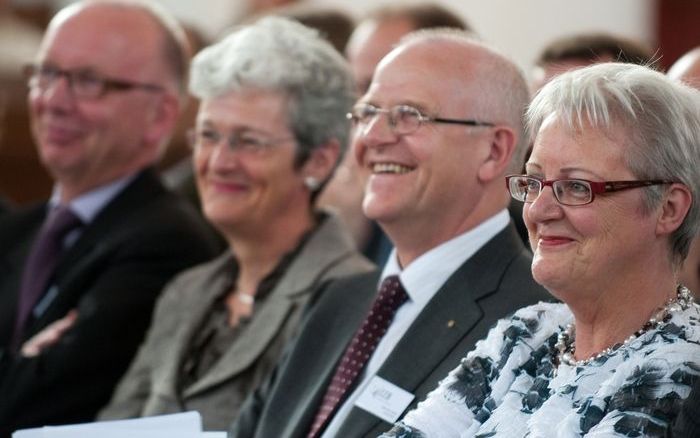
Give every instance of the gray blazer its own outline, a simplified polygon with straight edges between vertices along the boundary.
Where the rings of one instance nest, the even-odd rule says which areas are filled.
[[[448,374],[487,332],[497,319],[504,317],[521,307],[552,297],[532,279],[530,271],[531,256],[511,225],[493,238],[459,268],[446,282],[428,303],[379,369],[377,375],[414,394],[414,400],[406,409],[411,409]],[[364,318],[376,294],[378,273],[358,275],[332,283],[315,304],[290,352],[273,375],[246,402],[237,421],[232,426],[229,436],[235,438],[289,438],[306,436],[340,357]],[[355,406],[340,427],[337,436],[342,438],[375,437],[393,426]]]
[[[182,393],[178,389],[178,378],[190,338],[202,322],[216,297],[228,286],[226,270],[230,265],[232,256],[229,252],[213,261],[189,270],[178,276],[166,289],[157,306],[154,320],[147,337],[130,369],[121,381],[110,403],[100,414],[101,419],[126,418],[196,410],[201,413],[205,430],[225,430],[236,416],[243,401],[258,386],[277,363],[285,346],[295,333],[305,305],[326,282],[337,277],[370,270],[373,266],[355,250],[351,240],[335,217],[329,216],[310,237],[261,306],[256,308],[251,320],[226,354],[197,382]]]

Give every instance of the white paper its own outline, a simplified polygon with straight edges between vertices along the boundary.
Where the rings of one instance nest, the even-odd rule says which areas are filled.
[[[147,417],[135,419],[110,421],[101,421],[97,422],[63,426],[49,426],[44,428],[45,430],[61,430],[77,431],[85,429],[94,430],[112,429],[110,430],[135,429],[146,430],[167,431],[202,432],[201,415],[195,411],[190,411],[183,413]]]
[[[34,428],[30,429],[26,429],[17,431],[12,434],[12,438],[42,438],[44,437],[42,428]]]
[[[61,430],[45,430],[43,438],[206,438],[226,438],[226,432],[200,432],[168,431],[142,430],[137,429],[127,428],[122,430],[106,429],[94,429],[77,431]]]
[[[151,438],[226,438],[226,432],[202,432],[201,415],[197,412],[192,411],[184,413],[150,417],[128,420],[108,421],[60,426],[49,426],[40,428],[21,430],[14,433],[12,438]]]
[[[362,393],[355,402],[355,405],[389,423],[396,422],[415,396],[411,393],[384,379],[378,376],[374,376],[367,385]]]

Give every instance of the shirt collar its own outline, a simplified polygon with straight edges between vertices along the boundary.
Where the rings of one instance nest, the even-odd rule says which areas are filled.
[[[454,272],[484,245],[509,224],[510,220],[508,210],[504,209],[483,222],[474,228],[443,243],[423,254],[402,270],[399,264],[395,248],[391,253],[381,275],[380,282],[390,275],[398,275],[410,299],[420,304],[426,304]]]
[[[84,224],[90,223],[104,207],[134,179],[137,174],[130,174],[78,196],[69,203],[70,210],[79,217]],[[60,204],[61,184],[56,184],[53,189],[52,195],[49,201],[49,205],[52,210]]]

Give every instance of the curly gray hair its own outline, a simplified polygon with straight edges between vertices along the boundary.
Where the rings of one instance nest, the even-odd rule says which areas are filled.
[[[303,163],[314,149],[333,139],[338,139],[342,151],[346,149],[350,126],[346,116],[354,101],[354,87],[349,67],[341,55],[315,31],[289,19],[271,16],[237,29],[219,42],[206,48],[196,55],[192,64],[190,84],[191,93],[201,99],[216,97],[232,92],[250,88],[277,91],[289,97],[288,113],[291,126],[298,143],[297,165]]]

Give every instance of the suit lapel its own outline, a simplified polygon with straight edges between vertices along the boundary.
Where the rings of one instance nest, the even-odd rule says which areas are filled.
[[[77,261],[85,258],[88,253],[99,253],[99,248],[106,243],[117,239],[111,234],[115,228],[122,228],[124,223],[128,221],[129,217],[139,209],[150,205],[155,199],[164,194],[165,190],[152,169],[148,169],[142,172],[129,184],[109,202],[103,208],[89,225],[85,227],[80,237],[66,253],[59,263],[57,270],[58,280],[68,277]],[[133,228],[128,231],[133,233]]]
[[[300,407],[294,411],[295,417],[286,422],[292,429],[287,436],[306,436],[335,370],[337,364],[354,334],[364,319],[376,295],[380,272],[374,271],[370,273],[357,275],[348,280],[337,283],[327,293],[338,299],[325,301],[323,306],[318,306],[308,318],[310,322],[320,322],[321,329],[317,330],[314,325],[306,325],[303,330],[315,332],[324,331],[322,336],[301,337],[309,339],[313,345],[307,345],[303,348],[294,348],[302,355],[314,355],[314,361],[302,360],[301,363],[308,363],[314,369],[299,372],[305,375],[313,375],[314,379],[307,383],[308,387],[295,402]]]
[[[85,278],[84,273],[91,271],[85,267],[97,263],[109,250],[110,242],[124,240],[114,234],[114,229],[124,229],[123,225],[134,211],[142,206],[150,205],[158,197],[166,192],[152,168],[142,172],[99,212],[93,221],[84,228],[83,232],[76,242],[62,257],[57,264],[54,281],[60,292],[48,306],[44,313],[28,327],[27,334],[31,335],[43,328],[49,323],[63,317],[68,309],[75,307],[79,298],[83,295]],[[133,232],[133,228],[129,228],[128,232]]]
[[[198,381],[184,391],[184,397],[190,397],[209,388],[215,386],[246,369],[262,355],[272,338],[279,332],[279,328],[289,314],[289,310],[294,306],[294,302],[284,299],[277,299],[273,302],[271,296],[268,305],[261,310],[258,317],[252,319],[250,325],[246,328],[246,332],[240,336],[217,362],[210,371]],[[183,361],[183,356],[179,356],[179,361]]]
[[[0,275],[2,275],[3,280],[11,276],[21,277],[25,262],[34,239],[45,218],[47,207],[45,203],[22,212],[10,215],[0,220]]]
[[[378,371],[377,375],[406,390],[413,393],[483,317],[483,311],[478,303],[479,299],[497,292],[498,286],[503,273],[513,258],[523,249],[513,228],[510,226],[498,234],[460,267],[437,292],[409,328]],[[377,417],[359,408],[354,408],[339,431],[339,436],[363,436],[383,421]],[[418,357],[430,359],[415,360]]]
[[[307,295],[315,291],[327,270],[351,252],[351,244],[345,240],[345,235],[341,230],[341,226],[335,218],[329,216],[308,240],[262,306],[256,310],[257,314],[251,320],[250,324],[231,347],[205,376],[185,391],[184,395],[188,397],[219,384],[248,368],[263,355],[267,347],[279,333],[293,310],[303,303]]]
[[[42,224],[46,214],[46,204],[42,204],[18,213],[9,214],[0,221],[0,277],[3,281],[0,281],[0,352],[9,342],[14,326],[19,293],[24,266],[36,233]]]
[[[173,335],[174,339],[168,343],[174,347],[168,351],[166,357],[159,359],[159,363],[163,364],[162,372],[154,384],[153,392],[169,397],[173,400],[179,399],[177,391],[181,368],[189,351],[191,341],[207,316],[215,300],[231,287],[231,274],[226,272],[231,270],[234,262],[233,255],[228,251],[220,256],[210,272],[212,273],[197,289],[189,292],[197,296],[187,303],[188,312],[186,316],[172,315],[180,321],[178,329]]]

